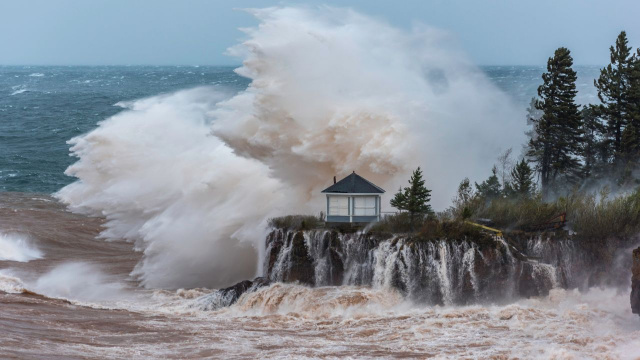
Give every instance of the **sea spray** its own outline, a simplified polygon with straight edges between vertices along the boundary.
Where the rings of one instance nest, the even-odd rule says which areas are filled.
[[[49,297],[77,301],[105,302],[117,300],[123,301],[128,297],[124,285],[112,279],[97,267],[91,264],[82,262],[71,262],[59,265],[48,272],[39,277],[34,283],[29,285],[30,290]]]
[[[245,29],[248,39],[229,51],[243,59],[243,66],[235,71],[253,80],[246,91],[222,103],[214,113],[213,133],[222,139],[240,155],[260,160],[271,168],[278,179],[298,192],[301,204],[309,197],[319,200],[319,193],[334,175],[345,175],[354,170],[384,188],[393,189],[406,181],[407,174],[419,164],[423,167],[428,184],[434,189],[432,201],[437,208],[446,207],[455,191],[456,181],[470,175],[486,173],[497,147],[511,146],[522,134],[522,127],[512,120],[517,114],[508,97],[495,88],[478,68],[471,64],[464,54],[455,47],[453,37],[443,32],[422,25],[406,32],[347,9],[324,7],[317,10],[301,8],[273,8],[250,10],[261,22],[259,27]],[[309,210],[317,211],[317,204]]]
[[[0,261],[7,261],[28,262],[28,261],[41,258],[43,254],[32,242],[28,236],[24,234],[9,232],[8,233],[0,232]]]
[[[210,136],[206,114],[224,94],[210,88],[199,88],[130,104],[132,111],[125,111],[102,122],[96,130],[71,140],[72,152],[80,159],[66,171],[80,180],[62,189],[57,195],[75,211],[107,217],[106,229],[100,236],[109,239],[130,239],[146,254],[134,272],[148,287],[170,287],[223,286],[255,275],[258,243],[263,236],[266,218],[279,201],[279,184],[271,179],[265,166],[254,160],[238,157],[216,137]]]
[[[522,126],[512,120],[520,115],[508,100],[454,45],[449,34],[422,26],[406,31],[348,10],[326,7],[318,8],[272,8],[250,11],[260,20],[260,26],[246,30],[247,40],[229,51],[243,58],[243,66],[236,71],[252,80],[249,88],[231,97],[224,91],[201,88],[120,104],[128,109],[100,123],[96,130],[71,140],[71,153],[80,159],[65,172],[79,179],[56,194],[70,209],[108,218],[102,236],[107,239],[126,238],[146,254],[134,272],[145,286],[170,288],[203,286],[220,287],[260,274],[266,221],[270,217],[292,213],[314,213],[322,209],[320,192],[334,175],[343,175],[355,170],[389,190],[405,182],[407,173],[418,165],[424,168],[436,208],[445,206],[455,190],[455,179],[486,173],[497,147],[509,147],[521,142]],[[349,268],[348,278],[368,277],[367,269]]]

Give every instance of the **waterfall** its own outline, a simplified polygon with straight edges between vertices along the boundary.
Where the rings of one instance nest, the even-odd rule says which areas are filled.
[[[368,286],[377,289],[394,289],[413,301],[422,303],[448,305],[510,300],[516,297],[546,295],[551,288],[566,285],[568,279],[573,279],[573,270],[565,265],[572,261],[571,243],[555,243],[553,248],[548,244],[532,241],[521,251],[515,253],[503,238],[496,238],[492,244],[480,244],[469,239],[455,240],[420,240],[405,236],[382,236],[363,233],[341,233],[329,230],[290,231],[276,228],[268,235],[266,247],[265,277],[274,282],[299,282],[314,286],[338,286],[343,285]],[[566,251],[568,255],[559,255],[556,251]],[[536,256],[538,259],[527,259],[527,255]]]

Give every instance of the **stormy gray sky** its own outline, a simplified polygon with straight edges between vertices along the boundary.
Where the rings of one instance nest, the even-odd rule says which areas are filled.
[[[239,60],[225,55],[225,49],[242,39],[243,35],[237,28],[255,25],[257,21],[237,8],[294,5],[318,6],[322,2],[302,1],[289,2],[254,0],[219,1],[215,0],[0,0],[0,64],[96,65],[101,64],[183,64],[187,65],[238,64]],[[556,47],[565,46],[571,49],[576,63],[598,65],[608,63],[608,49],[621,29],[627,30],[632,45],[640,45],[640,0],[460,0],[359,0],[347,1],[327,0],[321,4],[348,7],[403,28],[409,28],[416,23],[422,23],[451,31],[475,62],[482,65],[494,64],[535,65],[543,64]]]

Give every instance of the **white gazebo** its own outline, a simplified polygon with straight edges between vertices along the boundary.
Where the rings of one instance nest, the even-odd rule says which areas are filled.
[[[334,176],[334,184],[322,191],[327,196],[326,207],[326,221],[329,223],[366,223],[380,220],[381,206],[381,194],[385,192],[384,190],[367,180],[353,172],[353,173],[336,183]]]

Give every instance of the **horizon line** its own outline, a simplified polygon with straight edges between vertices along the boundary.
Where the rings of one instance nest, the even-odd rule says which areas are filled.
[[[143,63],[135,64],[120,64],[114,63],[116,64],[0,64],[0,67],[79,67],[140,67],[144,66],[155,67],[241,67],[243,64],[147,64]],[[479,67],[496,66],[517,66],[528,67],[526,66],[535,67],[546,66],[546,64],[521,64],[497,63],[491,64],[488,63],[484,64],[474,64]],[[573,66],[590,67],[599,67],[606,66],[606,64],[573,64]]]

